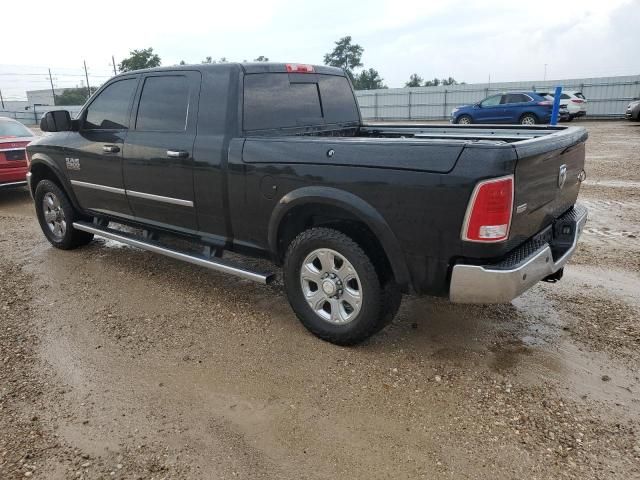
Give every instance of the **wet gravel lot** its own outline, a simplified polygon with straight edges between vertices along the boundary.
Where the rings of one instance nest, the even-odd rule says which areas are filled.
[[[290,310],[281,285],[261,286],[102,240],[72,252],[53,250],[41,234],[26,190],[0,191],[0,479],[26,478],[231,479],[447,478],[458,479],[640,478],[640,124],[627,122],[582,122],[589,130],[587,174],[581,197],[591,214],[578,251],[559,284],[540,284],[508,306],[463,306],[432,298],[406,298],[394,323],[362,346],[342,349],[308,335]]]

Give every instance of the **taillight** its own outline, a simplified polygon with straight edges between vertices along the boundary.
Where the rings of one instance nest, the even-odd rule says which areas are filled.
[[[499,242],[508,238],[512,215],[514,191],[514,183],[513,174],[505,177],[481,181],[476,185],[468,205],[462,232],[462,239],[466,241],[479,242]]]
[[[312,65],[298,64],[286,64],[286,66],[287,72],[292,73],[314,73],[314,68]]]
[[[537,105],[542,106],[552,106],[553,104],[553,102],[549,100],[545,100],[543,101],[537,102]]]
[[[572,104],[573,103],[577,103],[579,104],[584,103],[584,100],[580,99],[571,99]]]

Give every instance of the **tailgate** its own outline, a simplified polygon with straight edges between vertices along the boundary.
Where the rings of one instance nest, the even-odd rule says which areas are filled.
[[[515,241],[520,240],[524,241],[542,230],[574,205],[578,196],[585,159],[585,142],[588,134],[583,127],[569,127],[553,133],[513,144],[518,158],[515,171],[515,184],[514,215],[511,228],[510,238]]]

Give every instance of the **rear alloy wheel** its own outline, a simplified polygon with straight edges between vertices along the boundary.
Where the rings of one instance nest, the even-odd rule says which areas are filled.
[[[60,249],[73,249],[88,243],[93,239],[93,234],[77,230],[73,226],[73,222],[81,216],[76,212],[66,194],[59,186],[49,180],[42,180],[37,185],[34,196],[37,217],[44,235],[53,246]]]
[[[468,115],[463,115],[459,117],[457,121],[458,124],[472,124],[472,118]]]
[[[359,245],[346,235],[334,229],[317,227],[304,231],[293,240],[286,253],[284,265],[284,275],[285,287],[290,304],[303,325],[318,337],[335,344],[348,345],[359,343],[377,332],[392,320],[399,306],[401,294],[393,282],[383,282],[377,272],[372,261]]]
[[[537,117],[532,114],[528,113],[523,115],[520,119],[520,124],[523,125],[533,125],[537,124]]]

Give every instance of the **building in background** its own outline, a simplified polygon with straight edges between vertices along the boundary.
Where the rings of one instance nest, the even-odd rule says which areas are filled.
[[[55,104],[54,99],[54,95],[51,89],[43,89],[41,90],[31,90],[26,92],[27,98],[27,104],[30,106],[52,106]],[[58,88],[54,90],[55,95],[61,95],[66,89],[62,88]]]

